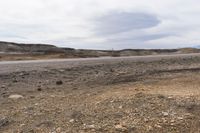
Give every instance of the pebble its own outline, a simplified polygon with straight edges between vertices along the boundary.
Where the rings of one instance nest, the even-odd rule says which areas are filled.
[[[61,132],[61,128],[59,127],[56,129],[56,132],[59,132],[57,133]]]
[[[146,118],[144,118],[144,120],[146,123],[150,121]]]
[[[13,83],[17,83],[19,81],[17,79],[13,79]]]
[[[121,125],[115,125],[115,128],[118,129],[122,129],[124,127]]]
[[[157,128],[161,128],[163,127],[157,124],[153,125]]]
[[[86,128],[89,129],[94,129],[95,127],[95,125],[87,125]]]
[[[42,88],[39,88],[36,90],[41,91],[42,91]]]
[[[58,85],[62,85],[64,83],[60,80],[58,81],[56,81],[57,86]]]
[[[183,120],[183,117],[177,117],[178,120]]]
[[[84,126],[84,130],[86,130],[91,129],[89,130],[95,129],[95,125],[89,125],[83,124]]]
[[[119,106],[119,109],[122,109],[123,107],[124,106]]]
[[[7,98],[12,99],[18,99],[25,98],[21,95],[15,94],[16,95],[11,95]]]
[[[173,97],[169,96],[168,99],[173,99]]]
[[[174,120],[169,121],[172,123],[173,123],[176,121]]]
[[[72,119],[68,122],[72,123],[76,120]]]
[[[163,116],[165,117],[169,116],[169,113],[165,112],[162,112]]]
[[[57,96],[53,95],[50,95],[51,98],[55,98]]]
[[[125,131],[128,129],[120,124],[117,125],[115,125],[115,128],[116,130]]]
[[[3,127],[9,124],[9,123],[8,119],[4,118],[0,118],[0,130],[2,126]]]

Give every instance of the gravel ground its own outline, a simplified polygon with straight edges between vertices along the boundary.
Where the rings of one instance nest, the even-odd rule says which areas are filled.
[[[199,96],[200,92],[200,54],[191,54],[189,55],[151,56],[145,57],[101,58],[62,60],[36,61],[4,62],[0,62],[0,132],[5,133],[88,133],[92,132],[103,133],[108,132],[113,133],[117,132],[134,133],[186,133],[200,133],[200,123],[199,119],[200,109],[200,100]]]

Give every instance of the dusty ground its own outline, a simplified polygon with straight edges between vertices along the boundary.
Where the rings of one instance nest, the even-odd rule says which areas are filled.
[[[5,133],[90,133],[94,132],[101,133],[119,133],[123,132],[128,133],[200,133],[200,68],[200,54],[186,56],[186,55],[151,57],[140,57],[97,59],[69,60],[70,61],[59,60],[31,62],[0,62],[0,132]]]

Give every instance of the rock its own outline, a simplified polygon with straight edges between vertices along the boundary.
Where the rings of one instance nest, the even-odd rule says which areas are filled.
[[[25,98],[21,95],[15,94],[16,95],[11,95],[7,98],[12,99],[18,99]]]
[[[113,70],[111,67],[110,72],[114,72],[114,68]]]
[[[115,124],[115,129],[119,131],[126,131],[127,130],[126,127],[125,127],[120,124],[116,125]]]
[[[72,123],[76,120],[72,119],[68,122]]]
[[[71,90],[79,90],[77,89],[79,88],[75,87]]]
[[[0,118],[0,128],[3,127],[7,126],[9,124],[9,120],[6,118]]]
[[[86,125],[86,127],[85,125],[86,129],[95,129],[95,125]]]
[[[22,71],[20,74],[19,72],[19,76],[24,76],[24,73]]]
[[[162,126],[158,124],[155,124],[154,127],[158,128],[162,128]]]
[[[62,73],[66,71],[63,69],[59,69],[61,70],[57,70]]]
[[[122,129],[124,127],[121,125],[115,125],[115,128],[118,129]]]
[[[23,127],[27,124],[20,124],[20,127]]]
[[[152,126],[148,126],[147,131],[152,131],[153,129],[153,127]]]
[[[168,99],[173,99],[173,97],[169,96]]]
[[[56,81],[56,85],[62,85],[64,83],[60,80],[58,81]]]
[[[7,87],[4,85],[2,85],[1,88],[3,88],[3,89]]]
[[[13,83],[17,83],[19,81],[17,79],[13,79]]]
[[[57,96],[53,95],[50,95],[51,98],[55,98]]]
[[[169,113],[165,112],[162,112],[163,116],[165,117],[169,116]]]
[[[40,87],[36,90],[41,91],[42,91],[42,89]]]
[[[58,127],[56,130],[56,132],[60,133],[61,131],[61,127]]]
[[[150,121],[146,118],[144,118],[144,122],[146,122],[146,123]]]
[[[183,120],[185,118],[181,117],[177,117],[178,120]]]
[[[31,94],[30,98],[33,99],[36,97],[32,95]]]
[[[166,97],[163,95],[159,95],[158,98],[163,99]]]
[[[174,120],[169,121],[172,123],[173,123],[176,121]]]

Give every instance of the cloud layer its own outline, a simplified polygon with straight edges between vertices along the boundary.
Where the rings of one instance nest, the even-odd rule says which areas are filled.
[[[188,47],[200,44],[200,40],[199,36],[200,30],[200,21],[199,17],[200,9],[199,7],[200,1],[192,0],[188,1],[178,0],[148,0],[148,2],[144,0],[85,0],[29,0],[8,0],[4,1],[0,1],[0,40],[5,41],[10,41],[30,43],[52,43],[59,46],[82,48],[108,49],[139,48],[167,48]]]
[[[95,19],[96,28],[93,30],[98,34],[103,35],[103,36],[111,34],[117,34],[123,32],[127,32],[133,30],[137,30],[149,28],[157,26],[160,22],[155,15],[153,15],[145,13],[138,13],[132,12],[134,13],[126,12],[120,12],[114,11],[110,13],[102,16]]]

